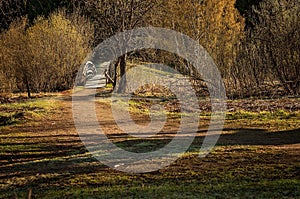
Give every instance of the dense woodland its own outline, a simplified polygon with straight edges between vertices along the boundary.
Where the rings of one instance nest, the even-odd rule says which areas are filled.
[[[226,87],[227,95],[232,98],[249,97],[300,96],[300,5],[298,0],[188,0],[181,1],[175,0],[166,1],[162,0],[98,0],[0,0],[0,93],[23,92],[49,92],[66,90],[72,88],[77,73],[82,63],[91,50],[102,41],[119,32],[139,27],[149,26],[169,28],[183,33],[198,41],[212,56],[220,70]],[[198,76],[193,75],[193,68],[190,64],[172,54],[155,50],[149,50],[120,57],[115,63],[122,76],[126,71],[126,64],[128,60],[135,60],[164,63],[172,66],[182,73],[190,75],[196,86],[201,83]]]

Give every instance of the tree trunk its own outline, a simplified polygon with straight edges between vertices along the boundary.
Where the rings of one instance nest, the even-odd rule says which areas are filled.
[[[117,82],[117,70],[120,60],[118,59],[114,65],[114,74],[113,78],[114,76],[113,89],[115,89]]]
[[[126,72],[126,57],[127,59],[126,53],[124,56],[123,54],[120,58],[120,75],[121,79],[118,89],[118,91],[116,92],[120,93],[124,93],[126,90],[126,74],[125,76]]]
[[[29,83],[28,78],[26,74],[24,74],[24,79],[26,87],[28,98],[31,98],[30,86]]]

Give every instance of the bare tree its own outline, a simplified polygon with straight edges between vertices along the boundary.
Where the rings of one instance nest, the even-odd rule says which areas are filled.
[[[25,10],[27,0],[22,1],[18,0],[0,0],[0,31],[3,31],[3,29],[7,29],[12,22],[16,19],[24,15],[26,8]]]
[[[256,15],[256,19],[254,22],[253,20],[254,28],[249,32],[248,37],[242,47],[238,63],[240,69],[246,77],[239,75],[240,82],[244,82],[243,88],[251,89],[253,94],[272,95],[278,94],[299,95],[300,93],[300,62],[299,58],[300,54],[300,14],[300,5],[298,0],[264,0],[257,6],[252,8],[252,15]],[[277,92],[281,89],[281,93]]]
[[[86,12],[90,14],[95,23],[96,37],[95,41],[100,42],[105,39],[118,33],[126,30],[130,30],[140,26],[143,26],[147,24],[147,13],[151,12],[155,7],[159,5],[160,0],[143,0],[145,1],[137,0],[105,0],[99,1],[89,0],[85,0],[84,5]],[[119,65],[120,67],[120,76],[123,77],[119,87],[119,92],[124,92],[126,87],[126,79],[124,76],[126,72],[126,66],[127,54],[123,54],[115,63],[115,74],[117,71]]]
[[[185,34],[197,41],[210,53],[222,74],[224,78],[227,89],[231,89],[231,74],[234,67],[237,54],[237,47],[244,35],[244,20],[235,7],[235,0],[212,0],[208,1],[198,0],[189,0],[183,1],[173,0],[169,0],[164,2],[157,12],[155,12],[151,18],[153,25],[172,29]],[[161,60],[165,60],[169,64],[182,73],[191,77],[195,87],[201,87],[203,83],[201,76],[187,61],[179,58],[178,56],[162,53],[160,56]]]

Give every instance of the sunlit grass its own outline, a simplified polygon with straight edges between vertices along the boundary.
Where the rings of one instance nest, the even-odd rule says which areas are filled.
[[[300,118],[300,112],[288,112],[283,110],[269,111],[253,112],[245,111],[241,110],[241,111],[234,112],[230,112],[226,114],[227,118],[225,119],[229,120],[246,119],[258,119],[262,120],[279,119],[283,120],[296,118]]]
[[[28,120],[35,119],[43,118],[47,113],[53,110],[58,107],[58,103],[55,100],[51,99],[46,100],[40,99],[34,100],[27,100],[29,101],[10,103],[0,104],[0,109],[1,111],[0,116],[2,119],[2,123],[1,121],[0,126],[2,126],[21,123]]]

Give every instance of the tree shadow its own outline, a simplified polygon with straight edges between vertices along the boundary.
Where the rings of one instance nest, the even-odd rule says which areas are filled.
[[[285,145],[296,144],[300,143],[300,128],[298,129],[284,131],[270,132],[266,130],[262,129],[240,129],[235,132],[231,134],[222,134],[218,142],[218,145],[264,145],[262,146],[270,145],[274,146],[279,145]]]
[[[273,146],[300,144],[300,129],[289,130],[285,131],[269,132],[263,129],[230,129],[228,128],[223,130],[223,132],[220,136],[215,146],[241,145],[250,145]],[[131,138],[128,134],[124,133],[118,134],[110,134],[109,137],[113,139],[123,138],[123,140],[115,142],[115,144],[120,147],[130,152],[143,153],[157,150],[161,148],[170,143],[175,136],[176,136],[176,132],[171,133],[167,132],[162,132],[156,135],[160,137],[153,137],[141,139],[124,139],[125,138]],[[205,134],[208,130],[201,130],[197,132],[201,135],[196,136],[191,146],[190,145],[190,150],[194,151],[200,150],[201,146],[203,142],[206,137]],[[187,139],[190,135],[187,134],[186,136],[180,136],[179,139]],[[217,132],[220,130],[216,129],[211,132]],[[213,136],[215,135],[207,135],[207,137]],[[145,136],[145,134],[142,135]]]
[[[41,136],[27,136],[19,137],[15,136],[11,139],[5,139],[1,140],[0,149],[1,149],[0,162],[0,184],[4,185],[9,181],[14,183],[7,188],[0,188],[0,192],[17,189],[26,189],[27,186],[39,186],[39,184],[45,182],[45,178],[49,181],[54,181],[67,180],[76,175],[86,174],[98,172],[102,172],[108,169],[108,167],[102,164],[90,155],[82,143],[79,137],[74,135],[70,136],[66,140],[67,135],[58,136],[60,135],[49,135],[40,140]],[[15,141],[16,138],[23,141]],[[24,181],[25,178],[25,182],[21,183],[19,181]]]
[[[72,121],[64,126],[46,128],[40,127],[35,131],[41,133],[37,135],[30,133],[26,135],[19,136],[13,134],[6,138],[1,140],[0,146],[1,150],[0,161],[0,183],[15,179],[33,179],[27,182],[25,186],[33,186],[43,183],[45,179],[37,176],[50,176],[47,179],[53,182],[62,180],[67,180],[77,175],[87,175],[99,172],[113,172],[110,168],[104,165],[90,155],[84,146],[80,138],[76,133],[70,134],[63,134],[64,130],[69,130],[75,127]],[[272,146],[291,145],[300,143],[300,128],[292,130],[272,132],[262,129],[246,129],[248,128],[235,129],[225,128],[216,145],[221,146],[251,145]],[[158,150],[170,143],[176,134],[176,132],[163,131],[153,137],[142,139],[134,139],[129,135],[125,133],[111,133],[106,136],[117,146],[131,152],[142,153]],[[207,130],[204,129],[197,132],[198,133],[188,151],[199,152]],[[61,131],[61,134],[42,134],[54,130]],[[24,185],[13,185],[9,188],[12,190],[19,186],[22,189]],[[178,139],[187,139],[189,135],[181,135]],[[108,120],[106,124],[114,126],[115,122]],[[213,132],[217,132],[219,130],[214,128]],[[0,192],[5,191],[0,189]]]

